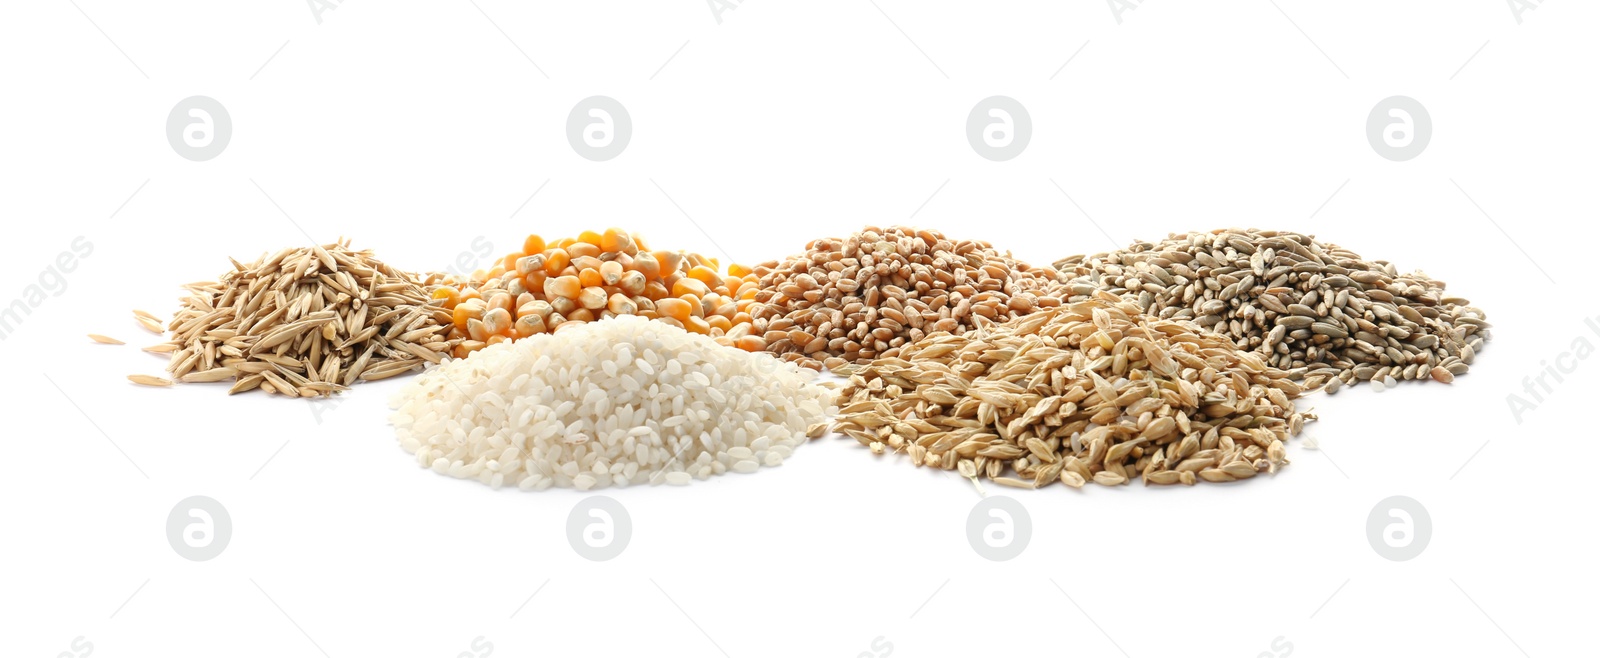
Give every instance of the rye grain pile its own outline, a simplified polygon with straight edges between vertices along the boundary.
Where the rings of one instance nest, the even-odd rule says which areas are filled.
[[[730,471],[746,473],[781,464],[813,429],[818,430],[832,407],[832,393],[815,382],[815,374],[767,355],[719,345],[714,339],[639,316],[620,316],[482,348],[464,359],[450,360],[407,383],[392,401],[392,419],[401,445],[422,466],[452,477],[475,479],[496,488],[510,483],[526,490],[555,486],[582,489],[645,483],[681,485]]]
[[[1308,420],[1291,402],[1303,389],[1257,356],[1237,351],[1230,342],[1183,322],[1150,318],[1132,303],[1102,292],[1098,297],[1033,314],[1012,323],[981,328],[964,336],[936,333],[902,348],[900,356],[842,369],[853,372],[841,397],[842,410],[834,428],[877,452],[905,452],[913,464],[957,471],[969,478],[985,477],[1004,485],[1035,489],[1059,481],[1076,488],[1090,481],[1113,486],[1141,478],[1145,484],[1189,484],[1246,479],[1286,464],[1284,443]]]
[[[1463,298],[1447,295],[1444,283],[1419,272],[1403,273],[1391,262],[1367,260],[1344,248],[1295,232],[1229,229],[1200,233],[1175,234],[1160,242],[1137,242],[1125,249],[1091,256],[1074,256],[1054,263],[1065,284],[1061,294],[1072,301],[1087,299],[1102,289],[1126,297],[1145,312],[1162,318],[1190,320],[1229,339],[1238,349],[1253,352],[1309,388],[1325,387],[1330,392],[1356,381],[1374,380],[1378,390],[1402,380],[1432,379],[1447,383],[1466,371],[1491,334],[1484,313]]]
[[[233,260],[233,268],[214,281],[189,284],[180,309],[164,327],[154,316],[136,311],[136,319],[153,332],[169,331],[171,340],[144,349],[171,355],[168,368],[172,378],[185,383],[233,381],[229,394],[258,389],[291,397],[329,396],[356,383],[392,377],[438,361],[454,344],[443,336],[450,326],[450,312],[429,303],[429,293],[420,279],[373,258],[371,252],[351,250],[347,242],[304,248],[289,248],[246,265]],[[168,385],[170,381],[138,374],[129,379],[143,385]]]
[[[987,242],[949,239],[936,231],[897,227],[886,229],[868,227],[845,238],[825,238],[808,243],[805,253],[755,267],[761,286],[750,312],[761,330],[768,350],[812,369],[868,362],[875,358],[897,356],[903,346],[934,332],[965,333],[985,323],[1002,322],[1060,303],[1044,290],[1055,282],[1055,271],[1030,266],[997,251]]]

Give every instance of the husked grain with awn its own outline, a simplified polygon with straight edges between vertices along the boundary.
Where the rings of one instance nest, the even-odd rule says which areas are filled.
[[[344,243],[283,250],[245,265],[232,260],[233,267],[216,280],[186,284],[188,294],[166,328],[170,341],[143,349],[170,357],[168,370],[174,380],[186,383],[233,381],[229,394],[258,389],[293,397],[330,396],[357,382],[390,377],[417,370],[447,354],[459,340],[445,338],[452,315],[430,299],[429,280],[396,269],[374,258],[370,251],[356,251]],[[161,334],[161,322],[145,311],[134,311],[136,321]]]
[[[1144,314],[1135,303],[1099,292],[1093,298],[1043,310],[1006,324],[982,327],[965,335],[938,333],[906,345],[898,354],[855,368],[839,398],[840,412],[833,429],[878,452],[878,445],[909,456],[912,464],[954,470],[969,478],[985,477],[1007,486],[1044,487],[1058,480],[1075,489],[1091,481],[1109,487],[1140,479],[1145,485],[1235,481],[1273,472],[1288,463],[1283,446],[1313,416],[1297,411],[1294,402],[1303,388],[1255,354],[1240,352],[1227,340],[1187,322],[1157,319]]]

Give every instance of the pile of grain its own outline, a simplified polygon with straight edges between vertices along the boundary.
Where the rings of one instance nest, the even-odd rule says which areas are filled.
[[[453,353],[458,358],[489,345],[554,331],[565,323],[594,321],[620,315],[639,315],[716,338],[719,343],[751,351],[763,350],[767,343],[755,334],[746,307],[753,303],[758,284],[751,270],[732,264],[723,275],[716,259],[679,251],[649,250],[641,236],[612,228],[602,232],[588,231],[549,242],[537,234],[527,236],[521,250],[504,255],[491,270],[475,272],[471,277],[449,280],[432,293],[453,314],[454,324],[449,336],[461,341]]]
[[[764,353],[752,353],[717,344],[712,338],[636,316],[621,316],[483,348],[464,359],[448,361],[412,381],[392,400],[394,425],[401,445],[422,466],[453,477],[472,478],[495,487],[510,483],[529,490],[558,486],[582,489],[643,483],[680,485],[729,471],[750,473],[762,466],[779,466],[832,409],[832,394],[809,373]]]
[[[984,241],[952,241],[935,231],[896,227],[885,229],[869,227],[844,239],[826,238],[811,242],[803,254],[755,267],[761,285],[750,313],[763,333],[768,350],[815,370],[825,364],[830,368],[898,355],[903,346],[935,332],[963,333],[989,322],[1003,322],[1061,302],[1043,291],[1055,281],[1055,272],[1034,268],[997,251]]]
[[[1112,486],[1140,477],[1147,484],[1193,484],[1198,480],[1226,482],[1274,471],[1286,462],[1284,444],[1310,417],[1296,412],[1292,401],[1302,389],[1256,356],[1239,352],[1219,336],[1198,332],[1192,324],[1151,318],[1131,303],[1103,293],[1095,299],[1070,304],[960,336],[938,333],[901,349],[901,356],[843,369],[854,372],[841,396],[842,411],[834,427],[880,454],[886,449],[906,453],[915,465],[957,470],[967,478],[987,477],[1005,485],[1035,489],[1059,480],[1077,488],[1089,481]]]
[[[233,260],[234,268],[214,282],[189,283],[180,309],[165,327],[172,340],[145,349],[171,355],[168,369],[174,379],[187,383],[233,381],[229,394],[258,388],[292,397],[331,395],[359,381],[381,380],[437,362],[454,344],[443,337],[451,322],[450,312],[429,304],[429,293],[414,275],[396,270],[372,257],[371,251],[352,251],[346,242],[308,248],[289,248],[246,265]],[[168,385],[168,380],[136,374],[129,379],[145,385]],[[152,316],[135,314],[146,327],[159,333],[163,326]]]
[[[1310,389],[1324,386],[1330,393],[1357,380],[1373,380],[1379,390],[1400,380],[1433,379],[1447,383],[1466,371],[1491,334],[1484,313],[1462,298],[1445,295],[1445,284],[1418,272],[1403,275],[1391,262],[1365,260],[1353,252],[1300,233],[1229,229],[1202,233],[1175,234],[1160,242],[1138,242],[1123,250],[1086,257],[1076,256],[1054,263],[1066,285],[1061,294],[1072,300],[1087,299],[1100,289],[1124,296],[1148,313],[1162,318],[1188,319],[1231,340],[1239,349],[1254,352]]]

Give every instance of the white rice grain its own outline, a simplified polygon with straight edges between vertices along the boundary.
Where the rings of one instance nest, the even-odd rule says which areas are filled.
[[[730,471],[744,474],[780,464],[806,439],[806,429],[832,413],[832,394],[815,381],[815,374],[761,353],[751,353],[719,345],[710,338],[637,316],[623,316],[481,349],[465,359],[448,360],[407,383],[391,402],[398,443],[423,467],[454,477],[476,479],[495,488],[513,484],[521,490],[542,490],[551,486],[585,489],[646,483],[680,485]]]

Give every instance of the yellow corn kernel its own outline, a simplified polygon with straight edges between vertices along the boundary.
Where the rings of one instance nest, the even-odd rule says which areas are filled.
[[[525,240],[523,247],[523,253],[530,255],[539,254],[543,252],[546,248],[545,242],[542,237],[536,234],[530,234]]]
[[[615,293],[610,296],[607,302],[606,309],[612,313],[619,315],[635,315],[638,309],[636,304],[626,295],[619,293]]]
[[[606,293],[602,288],[592,286],[583,288],[579,294],[577,300],[580,306],[586,309],[597,310],[605,307],[607,303],[608,297]]]
[[[573,299],[577,298],[582,289],[579,278],[575,276],[561,276],[553,278],[546,279],[544,290],[547,299],[555,300],[551,298],[562,298]]]

